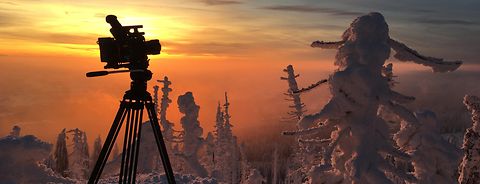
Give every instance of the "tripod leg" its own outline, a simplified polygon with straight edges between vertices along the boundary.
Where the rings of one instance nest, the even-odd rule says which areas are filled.
[[[154,107],[154,105],[152,102],[148,101],[145,105],[146,106],[151,125],[154,133],[158,149],[159,150],[166,176],[169,184],[176,184],[173,171],[172,169],[164,141],[160,128],[159,124]]]
[[[136,173],[134,170],[135,153],[137,153],[137,133],[139,124],[141,124],[141,122],[139,120],[139,112],[140,114],[139,104],[142,104],[140,103],[136,103],[134,106],[135,110],[134,111],[135,115],[134,122],[132,122],[133,128],[133,132],[131,146],[129,146],[129,158],[128,179],[129,183],[135,183],[134,177],[133,177]]]
[[[125,174],[125,155],[126,157],[128,143],[127,142],[127,137],[129,133],[130,130],[129,129],[131,123],[130,119],[131,119],[132,110],[130,105],[130,108],[127,109],[127,115],[125,127],[124,139],[122,151],[122,157],[120,171],[119,179],[119,183],[125,182],[124,176]],[[131,103],[128,104],[131,105]]]
[[[115,118],[101,151],[88,181],[88,184],[96,184],[100,178],[102,172],[105,164],[108,159],[108,157],[118,135],[118,133],[121,127],[123,120],[125,116],[125,110],[127,105],[126,102],[122,101],[118,110]]]
[[[141,137],[142,129],[143,115],[144,105],[142,101],[140,112],[139,121],[138,120],[139,124],[138,131],[137,142],[136,146],[137,146],[135,155],[135,159],[133,167],[133,173],[134,173],[133,177],[133,181],[137,180],[136,179],[136,174],[138,162],[138,158],[140,146]]]

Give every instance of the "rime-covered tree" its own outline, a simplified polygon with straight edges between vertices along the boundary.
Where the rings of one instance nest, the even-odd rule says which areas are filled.
[[[57,173],[61,174],[62,176],[66,177],[68,176],[68,172],[69,164],[67,147],[66,142],[66,131],[64,128],[59,134],[56,141],[55,148],[53,155],[54,162],[54,166],[53,170]]]
[[[163,131],[163,135],[166,141],[167,146],[170,150],[171,148],[171,143],[174,139],[174,132],[173,128],[174,124],[167,120],[166,113],[167,113],[167,109],[172,101],[173,100],[169,99],[169,93],[173,90],[169,87],[171,84],[171,80],[170,82],[167,76],[165,76],[163,80],[157,80],[158,82],[163,83],[163,87],[161,89],[162,93],[162,97],[160,103],[159,102],[160,108],[158,108],[158,86],[154,86],[155,93],[154,94],[154,99],[156,106],[157,111],[159,114],[160,124],[162,125]]]
[[[322,137],[317,137],[317,135],[309,135],[307,136],[298,136],[298,145],[295,145],[293,154],[290,156],[289,160],[290,160],[287,171],[287,181],[291,183],[301,183],[305,180],[306,174],[311,166],[318,164],[321,160],[316,155],[321,149],[320,145],[315,144],[311,144],[307,141],[302,140],[320,139]],[[321,80],[316,83],[305,88],[299,89],[296,79],[300,74],[296,74],[292,65],[288,65],[283,71],[287,73],[287,77],[281,77],[280,80],[287,80],[289,88],[285,94],[288,97],[287,101],[292,101],[292,105],[288,106],[293,109],[295,109],[288,113],[289,117],[283,119],[286,120],[299,120],[303,115],[306,111],[304,102],[303,104],[300,97],[301,92],[306,92],[326,82],[328,80]],[[306,127],[297,123],[297,129],[312,128],[310,127]]]
[[[286,77],[280,77],[281,80],[286,80],[288,83],[289,88],[285,94],[288,98],[285,100],[292,101],[293,104],[289,107],[295,110],[288,112],[289,117],[284,118],[288,120],[292,119],[299,120],[303,115],[306,112],[304,103],[302,103],[299,93],[293,93],[299,90],[296,78],[300,76],[299,74],[296,74],[292,65],[288,65],[283,71],[288,74],[287,75]]]
[[[120,151],[117,143],[116,142],[112,150],[112,153],[109,157],[109,161],[111,161],[117,157],[120,153]]]
[[[459,175],[458,182],[461,184],[478,184],[480,181],[480,98],[476,97],[477,96],[466,95],[463,102],[469,111],[471,111],[473,125],[466,130],[464,137],[462,149],[464,153],[462,161],[459,167],[460,177]]]
[[[224,113],[223,118],[224,116],[224,132],[225,134],[223,138],[222,138],[226,144],[224,148],[225,148],[224,152],[226,161],[229,165],[222,167],[226,169],[224,169],[224,173],[225,181],[231,183],[239,183],[241,179],[241,173],[240,154],[237,139],[237,137],[233,135],[232,129],[233,125],[231,123],[231,116],[229,110],[230,104],[228,99],[227,92],[225,92],[225,96]]]
[[[230,104],[228,100],[227,92],[225,92],[225,98],[224,111],[223,118],[224,116],[224,124],[223,128],[225,133],[226,138],[229,139],[233,139],[233,135],[232,130],[231,128],[234,126],[230,123],[231,114],[230,116],[229,108]]]
[[[221,106],[219,101],[217,108],[216,114],[215,131],[215,136],[220,137],[224,135],[224,126],[225,122],[224,118],[224,114]]]
[[[402,121],[400,131],[395,134],[394,138],[401,149],[406,151],[411,157],[412,164],[414,169],[414,173],[417,179],[419,184],[429,184],[433,183],[440,184],[449,184],[456,183],[456,169],[457,169],[460,157],[460,150],[453,145],[442,138],[435,113],[428,111],[414,113],[419,122],[418,124],[410,124]]]
[[[102,147],[102,142],[100,136],[99,136],[95,139],[93,147],[93,151],[91,155],[91,161],[90,166],[94,166],[100,154]]]
[[[395,147],[392,142],[387,123],[377,113],[380,106],[387,108],[406,122],[414,124],[418,123],[415,115],[401,104],[413,101],[413,97],[405,96],[390,89],[389,81],[382,73],[385,62],[390,57],[390,48],[396,51],[395,57],[401,61],[412,61],[432,68],[434,72],[442,72],[453,71],[461,65],[461,61],[446,62],[441,59],[423,56],[401,43],[390,38],[388,26],[383,17],[380,13],[370,13],[354,20],[342,36],[342,40],[338,42],[330,42],[316,41],[312,43],[312,47],[332,49],[338,49],[335,62],[338,68],[328,79],[332,97],[320,112],[303,117],[298,123],[306,127],[315,126],[311,128],[292,132],[284,132],[288,135],[301,135],[318,133],[325,129],[334,128],[328,139],[310,140],[324,146],[322,153],[322,164],[310,168],[309,179],[311,183],[366,183],[375,184],[380,183],[384,184],[393,183],[384,173],[390,173],[397,178],[409,182],[416,182],[416,178],[398,169],[385,159],[383,155],[389,155],[397,159],[409,160],[410,156]]]
[[[190,91],[182,95],[179,96],[177,101],[180,112],[185,115],[181,118],[181,124],[183,128],[183,153],[179,155],[183,158],[191,171],[198,176],[203,177],[207,177],[208,173],[204,167],[204,166],[200,164],[199,157],[198,153],[200,148],[204,145],[204,140],[202,137],[203,130],[200,126],[200,124],[198,120],[198,116],[200,107],[195,103],[193,95]]]
[[[273,154],[272,169],[272,183],[278,183],[278,176],[279,178],[278,173],[279,173],[278,166],[278,157],[279,157],[277,145],[275,145]]]
[[[210,132],[209,132],[206,137],[205,140],[206,149],[205,158],[204,156],[205,161],[204,161],[206,169],[212,173],[213,169],[214,170],[216,162],[215,157],[215,139],[214,135]],[[213,174],[209,174],[212,176],[213,176]]]
[[[90,173],[89,170],[89,162],[90,164],[87,136],[85,132],[77,128],[75,129],[69,130],[65,133],[69,134],[72,142],[72,150],[69,157],[69,167],[71,172],[70,177],[78,179],[87,179]]]
[[[167,118],[167,110],[169,105],[172,101],[169,97],[169,95],[172,90],[173,89],[169,87],[172,83],[166,75],[163,80],[156,80],[164,85],[161,87],[162,95],[159,103],[158,96],[159,86],[154,86],[154,100],[156,112],[158,112],[159,116],[160,125],[162,126],[162,133],[164,137],[166,147],[169,154],[173,169],[177,171],[182,170],[182,161],[178,160],[176,155],[179,151],[178,146],[182,141],[181,135],[183,132],[174,130],[174,123],[170,122]]]
[[[11,137],[16,138],[20,137],[20,133],[21,129],[19,126],[15,125],[16,126],[13,126],[12,130],[9,135]]]
[[[238,145],[236,136],[234,136],[232,131],[231,116],[229,111],[230,103],[228,99],[227,93],[225,93],[225,102],[222,107],[219,102],[217,109],[215,128],[215,134],[213,144],[215,144],[210,147],[213,147],[213,152],[212,156],[214,165],[213,169],[211,172],[212,177],[214,177],[219,181],[229,183],[240,183],[242,180],[243,169],[242,168],[242,158],[239,146]]]

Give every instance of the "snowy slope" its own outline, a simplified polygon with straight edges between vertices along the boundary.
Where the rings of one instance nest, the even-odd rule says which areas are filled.
[[[52,146],[51,144],[42,141],[31,135],[27,135],[22,137],[16,137],[8,136],[0,139],[0,179],[1,183],[45,183],[49,182],[54,183],[75,183],[75,180],[66,179],[54,174],[52,170],[47,168],[39,162],[41,161],[49,156]]]

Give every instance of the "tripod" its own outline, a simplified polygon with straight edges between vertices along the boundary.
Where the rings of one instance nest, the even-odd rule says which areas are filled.
[[[96,184],[99,180],[106,163],[122,125],[125,121],[125,130],[121,165],[118,183],[135,183],[138,158],[140,145],[143,114],[144,108],[146,109],[154,135],[158,149],[159,150],[168,183],[175,184],[174,176],[169,159],[166,148],[160,128],[151,94],[146,90],[147,86],[147,81],[151,79],[152,73],[148,70],[143,70],[141,71],[130,71],[130,77],[132,78],[131,89],[127,91],[124,96],[101,151],[98,159],[90,176],[88,183],[91,184]]]

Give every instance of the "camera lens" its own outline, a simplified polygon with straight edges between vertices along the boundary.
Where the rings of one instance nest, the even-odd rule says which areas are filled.
[[[151,55],[155,55],[160,54],[161,49],[161,45],[159,41],[159,40],[154,39],[156,40],[150,40],[145,42],[145,50],[146,54]]]

